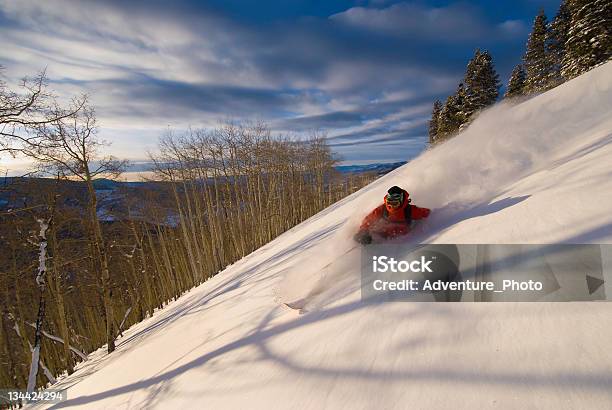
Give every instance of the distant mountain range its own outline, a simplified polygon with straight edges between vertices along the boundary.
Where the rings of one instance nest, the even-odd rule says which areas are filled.
[[[375,163],[363,165],[342,165],[334,167],[343,174],[376,173],[379,177],[407,163],[405,161],[389,163]],[[139,187],[144,187],[152,182],[136,181],[130,181],[126,182],[122,181],[114,181],[103,178],[99,178],[94,181],[95,190],[114,190],[120,186],[136,188]],[[13,182],[19,180],[17,177],[12,177],[5,177],[0,180],[0,188],[3,186],[7,186]],[[139,170],[149,170],[141,167]],[[73,183],[78,185],[78,181]]]
[[[376,163],[364,165],[341,165],[334,168],[344,174],[354,173],[352,174],[365,173],[375,173],[380,176],[385,174],[407,163],[406,161],[387,163]],[[128,182],[120,182],[101,178],[94,181],[95,188],[99,190],[111,190],[115,188],[119,185],[134,187],[145,186],[147,182],[132,181]]]
[[[336,168],[339,172],[346,173],[355,173],[374,172],[379,175],[383,175],[407,163],[405,160],[400,162],[388,163],[376,163],[364,165],[348,165],[336,166]]]

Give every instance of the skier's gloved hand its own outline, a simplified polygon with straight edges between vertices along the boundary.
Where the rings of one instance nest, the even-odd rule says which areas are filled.
[[[359,243],[364,245],[371,244],[372,242],[372,238],[368,231],[363,230],[359,232],[354,236],[354,240]]]

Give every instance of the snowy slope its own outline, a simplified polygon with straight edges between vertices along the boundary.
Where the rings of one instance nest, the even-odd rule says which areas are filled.
[[[408,189],[416,204],[435,208],[433,216],[412,239],[440,243],[612,243],[612,62],[546,93],[515,106],[498,105],[484,113],[460,136],[428,152],[298,226],[232,266],[143,323],[133,326],[119,342],[117,352],[107,357],[100,352],[58,387],[68,387],[68,405],[83,408],[308,408],[612,408],[612,304],[592,302],[558,303],[415,303],[360,304],[358,258],[345,257],[328,268],[322,268],[352,246],[349,238],[366,211],[378,204],[389,185],[398,184]],[[329,288],[320,296],[309,313],[300,316],[280,303],[305,295],[323,274]]]

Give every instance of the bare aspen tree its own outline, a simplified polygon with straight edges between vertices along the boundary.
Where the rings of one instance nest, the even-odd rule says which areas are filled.
[[[54,223],[51,227],[48,240],[53,255],[51,265],[52,274],[48,276],[49,288],[56,303],[57,314],[58,318],[60,334],[63,340],[63,355],[67,373],[72,374],[74,370],[74,364],[69,343],[70,341],[68,324],[66,316],[66,306],[64,296],[63,277],[62,272],[63,268],[61,264],[59,242],[57,236],[56,222],[54,217]]]
[[[39,362],[41,361],[40,354],[41,348],[42,330],[43,322],[45,317],[46,301],[46,286],[47,264],[47,248],[48,244],[47,237],[47,232],[53,220],[53,210],[51,216],[47,219],[38,218],[37,220],[39,227],[39,241],[38,268],[35,280],[39,291],[39,295],[38,312],[36,321],[34,347],[31,347],[32,355],[29,376],[28,375],[27,392],[33,392],[36,386],[36,379],[38,374]]]
[[[80,99],[68,109],[58,109],[54,95],[47,88],[46,73],[43,71],[36,76],[22,79],[16,90],[11,89],[4,80],[0,77],[0,153],[7,153],[14,156],[20,152],[22,148],[30,148],[37,145],[40,141],[41,135],[32,131],[40,126],[69,117],[81,109],[85,101]],[[3,71],[3,67],[0,66],[0,76]]]
[[[46,318],[41,340],[46,371],[41,372],[38,381],[50,380],[73,365],[73,360],[84,360],[86,354],[121,336],[121,332],[224,268],[334,202],[360,188],[376,176],[341,175],[334,170],[335,161],[324,138],[299,139],[273,135],[265,123],[225,124],[214,130],[191,130],[179,135],[170,134],[162,139],[160,151],[154,158],[158,180],[139,185],[118,185],[93,179],[98,176],[116,175],[122,164],[109,158],[98,161],[101,144],[97,137],[93,111],[86,105],[75,115],[35,128],[37,143],[21,151],[61,175],[61,196],[52,226],[46,231],[50,257],[48,261]],[[49,206],[49,179],[19,178],[18,183],[9,190],[9,208],[0,205],[0,239],[7,242],[7,252],[0,253],[0,307],[6,347],[0,347],[0,360],[12,366],[0,366],[0,381],[8,385],[26,386],[31,358],[30,343],[36,330],[37,309],[31,302],[40,293],[34,281],[20,281],[32,273],[32,245],[23,246],[26,234],[39,227],[25,210]],[[112,195],[102,197],[98,189],[107,185],[121,188],[111,188]]]
[[[160,156],[153,158],[158,176],[170,182],[177,209],[177,215],[191,266],[199,269],[208,265],[206,260],[211,258],[224,266],[237,257],[242,257],[335,200],[344,190],[334,186],[334,159],[322,136],[317,136],[307,141],[296,141],[281,137],[272,137],[269,129],[263,124],[246,125],[226,124],[213,131],[191,130],[183,136],[168,134],[160,141]]]
[[[106,325],[106,331],[107,349],[109,353],[115,350],[115,331],[112,298],[112,287],[109,269],[108,255],[99,217],[97,211],[97,194],[93,184],[94,178],[101,176],[112,178],[118,177],[126,165],[125,161],[119,161],[112,157],[99,157],[98,149],[106,144],[98,138],[95,113],[93,108],[86,104],[69,116],[38,126],[37,131],[39,141],[38,145],[22,150],[26,155],[36,160],[42,165],[53,169],[69,178],[74,178],[85,183],[88,197],[87,208],[88,219],[90,226],[94,268],[100,275]]]

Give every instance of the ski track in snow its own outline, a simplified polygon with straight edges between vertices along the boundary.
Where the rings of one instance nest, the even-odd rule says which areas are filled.
[[[107,356],[100,349],[54,388],[68,388],[68,401],[52,408],[313,408],[612,408],[612,304],[592,302],[558,303],[361,303],[359,295],[359,257],[343,258],[328,264],[351,247],[356,226],[367,211],[380,203],[387,188],[396,184],[408,189],[415,204],[435,209],[432,215],[405,241],[407,248],[421,241],[435,243],[612,243],[612,62],[554,89],[517,105],[498,104],[485,112],[462,134],[419,157],[294,228],[124,333],[114,354]],[[295,315],[281,303],[299,299],[322,283],[322,289],[308,304],[308,314]]]

